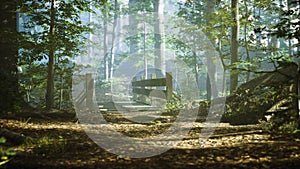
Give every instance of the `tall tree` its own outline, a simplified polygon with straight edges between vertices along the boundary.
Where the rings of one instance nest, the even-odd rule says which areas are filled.
[[[166,69],[165,57],[165,53],[164,26],[164,1],[162,0],[155,0],[154,6],[154,10],[156,19],[155,28],[154,26],[155,36],[155,58],[156,56],[155,63],[155,67],[159,69],[164,73],[165,73]]]
[[[17,54],[18,53],[17,46],[17,38],[16,34],[17,30],[16,25],[16,10],[17,2],[13,0],[11,1],[1,0],[0,3],[1,14],[0,17],[0,72],[0,114],[4,111],[11,111],[14,109],[14,105],[18,102],[19,97],[18,84],[17,63],[18,59]]]
[[[54,55],[55,49],[55,23],[56,17],[55,0],[51,0],[50,9],[50,17],[49,40],[49,45],[48,64],[47,86],[46,93],[46,109],[48,109],[48,110],[52,108],[54,104],[54,59],[55,53]]]
[[[247,35],[248,35],[248,28],[250,24],[249,24],[248,20],[250,20],[249,17],[250,19],[250,14],[248,9],[248,5],[246,1],[244,1],[244,9],[245,13],[243,18],[245,18],[244,21],[243,25],[244,27],[243,34],[244,32],[244,46],[246,54],[246,58],[247,62],[251,63],[249,62],[251,61],[250,54],[250,47]],[[247,83],[250,79],[250,75],[251,71],[247,72],[246,79]],[[247,66],[248,70],[250,70],[250,66]]]
[[[114,0],[114,17],[113,22],[112,43],[110,51],[110,67],[109,65],[110,69],[110,78],[114,77],[113,76],[114,67],[115,57],[115,49],[117,32],[116,28],[117,30],[117,24],[119,12],[119,7],[118,0]]]
[[[136,31],[135,33],[135,29],[137,26],[137,19],[135,15],[137,13],[136,8],[137,4],[137,0],[129,0],[128,3],[130,15],[129,19],[129,23],[131,30],[129,32],[130,40],[129,38],[130,48],[130,53],[132,54],[136,52],[137,52],[138,48],[137,50],[137,40],[135,38],[136,34],[135,36]]]
[[[216,71],[212,56],[208,56],[207,59],[207,68],[209,73],[207,73],[206,87],[207,95],[207,99],[209,100],[212,98],[218,97],[217,96],[218,93],[216,85],[216,81],[215,77]],[[213,28],[211,23],[212,21],[212,16],[215,11],[216,0],[207,0],[205,15],[206,13],[206,23],[208,28]],[[210,29],[207,32],[206,30],[206,35],[213,45],[215,40],[210,31],[212,30]]]
[[[82,42],[85,38],[83,33],[91,30],[81,22],[80,14],[84,11],[91,12],[89,7],[90,3],[89,1],[59,1],[53,0],[49,1],[45,0],[42,1],[25,1],[20,4],[20,12],[28,17],[28,22],[23,23],[27,31],[23,32],[24,45],[19,47],[22,47],[21,54],[21,59],[31,58],[30,61],[48,62],[48,68],[46,94],[46,108],[49,109],[53,108],[54,104],[54,94],[55,90],[54,86],[55,68],[54,70],[55,60],[60,61],[56,58],[71,58],[80,54],[80,49],[85,44]]]
[[[104,63],[104,78],[107,82],[109,78],[109,63],[108,46],[108,37],[107,39],[108,33],[108,10],[109,12],[108,2],[106,1],[103,5],[102,9],[101,7],[101,11],[103,14],[103,47],[104,59],[103,57]]]
[[[231,0],[231,11],[233,20],[233,24],[231,28],[231,64],[233,69],[236,68],[236,63],[238,62],[239,50],[238,51],[239,45],[239,25],[240,27],[239,20],[239,0]],[[231,92],[235,90],[237,88],[238,84],[238,73],[235,71],[231,70],[230,75],[230,90]]]

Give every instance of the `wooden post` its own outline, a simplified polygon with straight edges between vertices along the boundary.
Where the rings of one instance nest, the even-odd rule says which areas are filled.
[[[147,96],[146,96],[142,94],[138,96],[139,99],[138,100],[143,103],[147,103]],[[145,76],[141,76],[141,80],[139,81],[141,81],[145,80]],[[142,89],[146,89],[146,87],[145,86],[141,86]]]
[[[151,79],[156,79],[156,73],[152,73],[154,74],[151,74]],[[152,89],[157,89],[157,87],[155,86],[153,86]]]
[[[153,97],[151,97],[149,96],[150,103],[151,105],[155,105],[157,99]],[[150,79],[156,79],[156,73],[152,73],[150,77]],[[152,87],[149,88],[151,89],[157,89],[157,87],[156,86],[152,86]]]
[[[136,101],[137,101],[138,98],[136,97],[138,97],[136,93],[133,92],[133,100]],[[134,77],[133,78],[132,82],[136,82],[137,80],[136,79],[138,78]],[[134,86],[131,87],[134,88]]]
[[[85,85],[86,89],[85,87],[86,93],[86,106],[88,107],[92,107],[93,103],[94,91],[94,80],[92,76],[92,73],[87,73],[86,76],[86,87]]]
[[[172,98],[173,89],[172,78],[172,73],[170,72],[166,72],[166,92],[167,96],[165,97],[167,97],[167,101],[170,101]]]

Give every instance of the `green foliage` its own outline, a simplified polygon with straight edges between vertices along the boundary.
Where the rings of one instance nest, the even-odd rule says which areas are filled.
[[[215,11],[208,16],[206,12],[209,1],[203,1],[199,2],[189,1],[182,3],[177,14],[179,16],[185,18],[188,23],[195,25],[197,30],[201,30],[209,35],[212,39],[217,41],[217,48],[224,63],[229,70],[236,67],[241,68],[233,70],[240,74],[241,69],[248,72],[247,76],[249,81],[250,71],[264,70],[271,65],[276,62],[277,58],[287,54],[288,52],[286,44],[288,42],[278,38],[285,36],[276,36],[276,33],[269,33],[275,30],[274,27],[280,17],[287,18],[292,21],[288,24],[287,20],[282,21],[280,25],[286,28],[292,29],[289,36],[285,34],[286,39],[291,39],[293,37],[300,37],[296,32],[298,31],[299,20],[295,20],[295,18],[299,18],[299,11],[294,8],[289,11],[289,14],[293,14],[293,16],[288,16],[288,12],[285,13],[281,12],[283,8],[279,6],[277,2],[270,0],[265,0],[263,1],[241,1],[239,5],[240,7],[240,27],[239,44],[241,48],[239,54],[239,60],[241,60],[234,65],[230,65],[230,45],[229,41],[230,37],[229,31],[233,23],[230,6],[230,1],[217,1],[215,5]],[[175,48],[180,51],[185,51],[181,57],[191,66],[201,63],[193,59],[193,55],[190,49],[185,46],[182,44],[176,42]],[[275,44],[274,42],[280,41],[281,45],[279,49]],[[289,31],[282,31],[287,33]],[[290,1],[292,5],[294,3]]]
[[[186,108],[185,104],[178,98],[174,97],[166,103],[164,111],[169,112],[174,112],[179,111],[179,110],[184,108],[185,106]]]
[[[139,12],[154,12],[154,0],[138,0],[130,2],[129,1],[130,5],[129,8],[125,9],[123,9],[124,13],[127,14],[135,14]]]
[[[98,102],[107,102],[112,101],[112,98],[105,97],[106,92],[107,93],[110,93],[111,91],[111,81],[99,80],[101,79],[97,80],[96,81],[95,86],[95,90],[96,96],[99,96],[96,98]]]
[[[297,130],[298,122],[297,124],[294,120],[293,122],[289,122],[284,124],[279,127],[279,131],[281,131],[283,133],[288,133],[292,134],[298,131]]]
[[[45,102],[45,97],[44,99],[46,85],[46,81],[45,81],[47,73],[47,66],[43,63],[35,62],[31,64],[21,66],[23,71],[20,73],[19,84],[19,88],[22,93],[24,97],[23,99],[33,107],[36,108],[44,108]],[[65,58],[61,58],[58,64],[55,65],[55,71],[56,75],[54,81],[55,79],[55,92],[56,108],[68,108],[72,106],[70,97],[72,81],[73,65],[69,59]],[[62,101],[64,104],[60,105]]]
[[[85,47],[86,33],[91,32],[91,30],[88,24],[82,22],[81,15],[85,12],[93,12],[89,6],[93,3],[89,1],[55,1],[54,8],[52,12],[50,2],[45,0],[39,1],[28,1],[21,1],[18,8],[21,24],[20,26],[19,49],[19,65],[23,68],[24,72],[20,76],[20,84],[21,90],[24,95],[26,100],[34,107],[43,108],[45,101],[45,96],[47,69],[47,63],[52,49],[54,49],[55,71],[55,78],[53,80],[55,85],[54,90],[56,103],[56,107],[71,107],[70,99],[71,85],[71,78],[73,66],[71,59],[83,53],[82,49]],[[54,34],[50,33],[51,26],[55,27]]]
[[[66,148],[67,140],[60,136],[57,138],[50,137],[46,136],[43,137],[37,140],[32,143],[31,143],[34,147],[35,145],[35,150],[37,150],[39,152],[54,154],[60,153],[64,153],[66,150]]]
[[[272,86],[260,86],[250,90],[250,89],[245,90],[242,88],[238,90],[229,98],[227,100],[229,104],[226,104],[226,110],[223,117],[229,121],[234,124],[247,124],[251,123],[256,124],[259,120],[264,118],[265,112],[272,108],[272,106],[285,99],[286,104],[292,105],[292,99],[290,96],[290,85],[275,84]],[[284,120],[288,121],[287,119]]]
[[[299,133],[298,126],[298,122],[296,121],[290,121],[286,119],[282,118],[274,117],[270,117],[272,118],[268,121],[265,121],[261,120],[260,123],[261,124],[263,129],[267,131],[278,132],[278,133],[289,134],[294,134]]]
[[[20,66],[22,67],[22,73],[20,73],[19,84],[19,89],[22,93],[24,97],[24,100],[28,103],[33,107],[37,108],[41,108],[43,107],[45,102],[44,97],[45,90],[46,86],[45,76],[47,71],[47,69],[46,65],[37,63],[32,63],[32,64]]]
[[[280,21],[276,24],[275,28],[277,29],[272,33],[275,35],[279,37],[283,37],[287,39],[292,39],[294,38],[298,40],[295,46],[299,46],[300,34],[300,22],[299,18],[300,18],[299,6],[299,2],[295,0],[291,0],[288,5],[289,5],[288,9],[283,8],[283,5],[280,11],[281,15],[280,16]]]
[[[1,145],[1,144],[5,144],[6,143],[6,139],[4,137],[0,137],[0,158],[1,156],[0,162],[0,166],[1,166],[5,164],[10,161],[11,157],[15,156],[16,154],[16,152],[12,150]]]
[[[0,144],[2,144],[6,143],[6,139],[3,137],[1,137],[0,140]]]
[[[57,101],[55,106],[61,109],[67,109],[72,107],[71,91],[72,87],[72,76],[74,68],[74,63],[68,58],[61,58],[59,61],[59,63],[55,65],[55,68],[56,76],[54,80],[55,80],[55,92],[56,90],[54,97]]]

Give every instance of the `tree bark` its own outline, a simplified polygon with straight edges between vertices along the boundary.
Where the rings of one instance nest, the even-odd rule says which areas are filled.
[[[213,98],[216,98],[218,93],[216,85],[216,81],[215,77],[216,71],[212,56],[207,56],[206,59],[206,64],[208,72],[207,74],[206,85],[207,96],[207,100],[209,100]],[[212,28],[211,20],[211,16],[215,10],[216,0],[208,0],[207,2],[205,14],[206,14],[206,23],[209,28]],[[214,44],[215,39],[212,36],[212,35],[209,30],[205,32],[208,39],[209,39],[212,44]]]
[[[239,44],[239,17],[238,19],[239,11],[239,1],[237,0],[231,0],[231,4],[232,16],[234,22],[232,27],[231,28],[231,65],[235,68],[236,66],[234,65],[238,62],[238,58],[239,50],[238,51]],[[230,75],[230,92],[232,92],[237,88],[238,84],[238,73],[231,70]]]
[[[299,76],[300,78],[299,73],[299,65],[298,67],[297,74],[295,78],[294,79],[294,95],[295,95],[293,99],[293,101],[295,109],[296,118],[298,123],[297,125],[297,129],[300,130],[300,122],[299,107]]]
[[[247,38],[248,33],[247,29],[248,25],[246,21],[244,24],[244,38],[245,44],[246,56],[247,62],[251,63],[249,62],[251,61],[249,49],[249,44]],[[245,10],[245,14],[247,18],[249,14],[248,13],[248,8],[247,3],[248,2],[244,1]],[[246,81],[247,83],[250,79],[251,72],[249,72],[251,71],[247,72],[246,79]],[[249,69],[247,70],[250,70],[250,66],[246,67]]]
[[[132,28],[132,31],[129,31],[130,39],[129,38],[130,44],[130,54],[135,54],[133,53],[137,52],[137,42],[134,37],[135,35],[136,37],[135,32],[135,30],[134,30],[137,26],[137,20],[136,22],[135,12],[133,12],[131,11],[133,10],[135,5],[137,1],[138,0],[129,0],[128,4],[129,8],[129,11],[132,12],[131,15],[130,14],[129,21],[129,25],[131,30]]]
[[[112,44],[110,52],[111,53],[110,66],[110,78],[114,77],[113,76],[114,67],[115,55],[115,51],[116,37],[116,33],[118,14],[119,8],[118,1],[116,0],[114,2],[115,8],[114,6],[115,10],[114,17],[113,25],[112,40]]]
[[[54,39],[55,33],[55,8],[54,6],[55,0],[51,0],[51,12],[50,28],[49,32],[50,36],[50,45],[49,54],[48,59],[49,57],[48,66],[48,71],[47,82],[46,101],[46,109],[49,110],[53,108],[54,102],[54,63],[55,41],[55,37]]]
[[[164,30],[164,18],[163,14],[164,6],[164,1],[162,0],[156,0],[154,6],[155,13],[156,19],[156,23],[154,28],[155,32],[155,57],[156,55],[155,63],[155,67],[161,70],[162,74],[166,72],[165,53]]]
[[[105,5],[104,4],[103,16],[104,14],[103,24],[104,30],[103,39],[104,61],[104,77],[107,82],[109,78],[109,64],[108,55],[107,38],[107,9]]]
[[[195,52],[193,52],[194,65],[194,69],[196,82],[197,87],[198,91],[197,92],[197,96],[200,96],[200,89],[199,91],[200,87],[199,84],[200,86],[199,74],[199,65],[197,60],[197,56]]]
[[[0,19],[0,32],[1,30],[0,39],[0,113],[7,111],[14,111],[15,106],[21,99],[18,88],[18,72],[17,67],[18,57],[17,40],[16,33],[17,29],[16,24],[17,20],[15,11],[17,6],[16,1],[7,1],[1,0],[0,5],[1,12]]]

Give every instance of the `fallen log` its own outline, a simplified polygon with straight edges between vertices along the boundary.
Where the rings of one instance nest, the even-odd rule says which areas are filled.
[[[266,73],[238,87],[237,90],[227,97],[226,102],[226,110],[222,120],[231,124],[253,124],[258,123],[261,118],[262,120],[267,113],[272,109],[272,111],[278,111],[273,108],[280,103],[284,102],[286,107],[292,109],[294,105],[293,104],[293,99],[295,99],[294,88],[294,80],[298,73],[298,66],[292,63],[287,66],[270,73]],[[277,109],[280,110],[280,108]]]
[[[5,128],[1,128],[0,131],[0,137],[4,137],[7,141],[10,144],[15,145],[19,145],[23,143],[24,143],[24,142],[26,139],[27,138],[23,135],[19,133],[17,133],[13,131],[9,130]]]
[[[294,92],[295,86],[294,82],[297,76],[298,72],[297,70],[298,68],[296,64],[291,63],[289,66],[281,68],[272,72],[262,74],[258,77],[243,84],[236,89],[233,93],[226,97],[226,101],[225,110],[221,119],[222,122],[229,123],[233,125],[248,124],[257,124],[262,119],[266,117],[264,116],[271,113],[269,112],[279,111],[283,109],[283,107],[278,105],[284,104],[284,108],[290,110],[294,108],[293,100],[297,98]],[[199,116],[207,116],[209,107],[211,102],[199,102]],[[274,109],[275,106],[278,109]],[[290,115],[294,115],[293,113]]]

